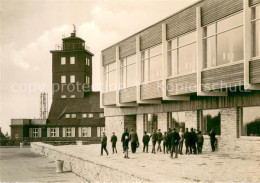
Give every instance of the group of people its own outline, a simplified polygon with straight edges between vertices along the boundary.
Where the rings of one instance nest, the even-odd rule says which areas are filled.
[[[162,133],[160,129],[158,131],[154,130],[153,131],[150,136],[149,136],[145,130],[142,140],[143,144],[143,152],[148,154],[148,146],[151,139],[152,145],[152,153],[156,154],[156,143],[157,145],[157,151],[162,152],[161,143],[163,144],[163,153],[170,153],[170,157],[173,158],[173,153],[175,158],[178,158],[178,154],[183,155],[183,146],[185,143],[186,150],[185,154],[201,154],[202,152],[204,142],[204,138],[200,130],[197,131],[191,127],[190,132],[187,127],[185,133],[181,128],[179,133],[174,129],[170,129],[166,132]],[[131,129],[130,134],[126,128],[122,135],[121,140],[123,148],[124,154],[125,154],[124,158],[129,158],[128,153],[129,145],[129,141],[131,145],[131,149],[132,153],[136,153],[136,150],[139,146],[139,141],[138,136],[134,129]],[[216,135],[213,129],[209,133],[212,152],[215,152]],[[105,150],[108,156],[108,152],[106,148],[107,144],[107,138],[104,132],[101,141],[101,155],[103,155],[103,150]],[[117,141],[117,137],[113,131],[113,135],[111,137],[112,149],[113,153],[117,153],[116,145]]]

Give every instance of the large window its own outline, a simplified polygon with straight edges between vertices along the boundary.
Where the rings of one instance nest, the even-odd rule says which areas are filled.
[[[91,127],[82,127],[82,137],[91,137]]]
[[[252,8],[252,44],[253,42],[252,55],[254,57],[259,57],[260,55],[260,6],[257,6]]]
[[[144,51],[141,53],[142,65],[142,82],[150,82],[160,80],[162,79],[162,46],[160,45],[153,47]]]
[[[203,28],[203,41],[204,63],[204,68],[209,68],[238,61],[243,60],[243,16],[242,12],[237,14],[230,17],[207,26]]]
[[[66,83],[66,76],[61,76],[61,83]]]
[[[72,128],[65,128],[65,133],[66,137],[72,137]]]
[[[66,63],[66,57],[61,57],[61,65],[65,65]]]
[[[75,83],[75,75],[70,75],[70,83]]]
[[[168,76],[173,76],[185,74],[195,72],[197,63],[196,62],[196,36],[195,32],[193,32],[177,38],[176,38],[172,40],[168,41]]]
[[[136,84],[136,55],[132,55],[132,56],[127,57],[122,60],[121,61],[121,66],[120,70],[121,76],[120,75],[121,81],[121,88],[125,88],[133,86]]]
[[[116,64],[115,62],[110,64],[109,64],[105,66],[104,67],[104,91],[112,91],[116,90]]]
[[[39,132],[39,128],[32,128],[32,133],[33,137],[40,137]]]
[[[177,131],[180,131],[181,128],[184,133],[185,129],[185,112],[170,112],[168,116],[169,117],[168,122],[168,126],[167,124],[168,128],[172,129],[175,128],[176,128]]]
[[[56,137],[56,128],[50,128],[50,137]]]
[[[221,133],[221,117],[220,110],[218,109],[214,110],[203,110],[203,117],[201,127],[202,134],[205,135],[210,134],[208,133],[212,130],[217,134],[215,135],[220,135]]]
[[[158,115],[156,114],[144,114],[144,131],[146,131],[147,133],[151,133],[154,131],[152,130],[157,130],[158,128]]]
[[[105,132],[105,127],[97,127],[97,137],[102,137],[100,136],[104,133],[102,132]]]
[[[241,136],[260,136],[260,107],[258,106],[256,107],[246,107],[242,109],[243,111],[241,129]]]
[[[70,57],[70,64],[75,64],[75,57]]]

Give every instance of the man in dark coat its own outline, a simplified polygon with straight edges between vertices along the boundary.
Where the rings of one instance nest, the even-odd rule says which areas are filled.
[[[133,128],[132,127],[129,138],[131,142],[131,147],[132,153],[136,153],[136,150],[138,142],[138,136],[136,132],[135,132]]]
[[[158,138],[157,135],[155,128],[153,132],[150,136],[151,139],[152,137],[152,153],[156,154],[155,153],[155,146]]]
[[[174,127],[173,132],[171,138],[172,136],[172,141],[170,142],[172,142],[171,157],[172,159],[173,157],[173,152],[175,152],[175,158],[178,158],[178,148],[180,139],[180,135],[179,134],[176,130]]]
[[[158,144],[157,152],[158,151],[162,152],[161,146],[162,136],[161,129],[159,129],[157,135],[158,140],[157,138]]]
[[[164,132],[164,134],[162,138],[163,140],[163,149],[164,155],[166,151],[168,154],[168,150],[167,139],[167,132]]]
[[[124,158],[129,158],[128,155],[129,141],[129,134],[127,129],[124,130],[126,131],[122,134],[121,141],[122,142],[125,155]]]
[[[190,131],[189,133],[188,128],[186,128],[186,130],[184,134],[185,145],[186,149],[186,153],[184,154],[189,154],[190,142]]]
[[[148,146],[150,139],[150,137],[148,136],[146,131],[145,130],[143,137],[142,142],[143,140],[143,151],[144,153],[146,148],[146,153],[148,153]]]
[[[201,135],[201,131],[198,131],[197,140],[197,144],[198,154],[202,154],[203,142],[204,144],[204,138],[202,134]]]
[[[103,136],[101,138],[101,156],[103,156],[103,148],[107,154],[108,155],[109,154],[106,148],[107,144],[107,135],[106,137],[105,132],[103,132]]]
[[[114,155],[114,151],[117,153],[116,145],[117,141],[117,135],[116,137],[115,132],[113,132],[113,134],[111,138],[112,147],[113,153]]]
[[[212,151],[213,153],[215,150],[215,146],[216,136],[215,138],[216,134],[213,129],[212,129],[209,134],[210,138],[210,140]]]
[[[197,136],[193,129],[194,128],[191,128],[190,137],[190,146],[191,148],[190,149],[192,154],[192,150],[194,154],[197,154],[196,146]]]
[[[171,144],[172,136],[171,138],[172,132],[171,128],[169,128],[167,134],[167,139],[168,151],[171,151],[171,147],[172,143]]]

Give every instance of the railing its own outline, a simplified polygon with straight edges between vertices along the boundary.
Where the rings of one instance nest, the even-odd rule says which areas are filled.
[[[60,51],[64,51],[79,50],[86,50],[90,51],[89,47],[81,43],[67,43],[65,44],[56,44],[55,46],[55,50]]]

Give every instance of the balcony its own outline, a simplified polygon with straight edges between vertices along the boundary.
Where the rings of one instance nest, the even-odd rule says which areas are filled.
[[[55,51],[72,51],[85,50],[90,51],[90,48],[84,44],[80,43],[68,43],[64,44],[56,44],[55,47]]]

